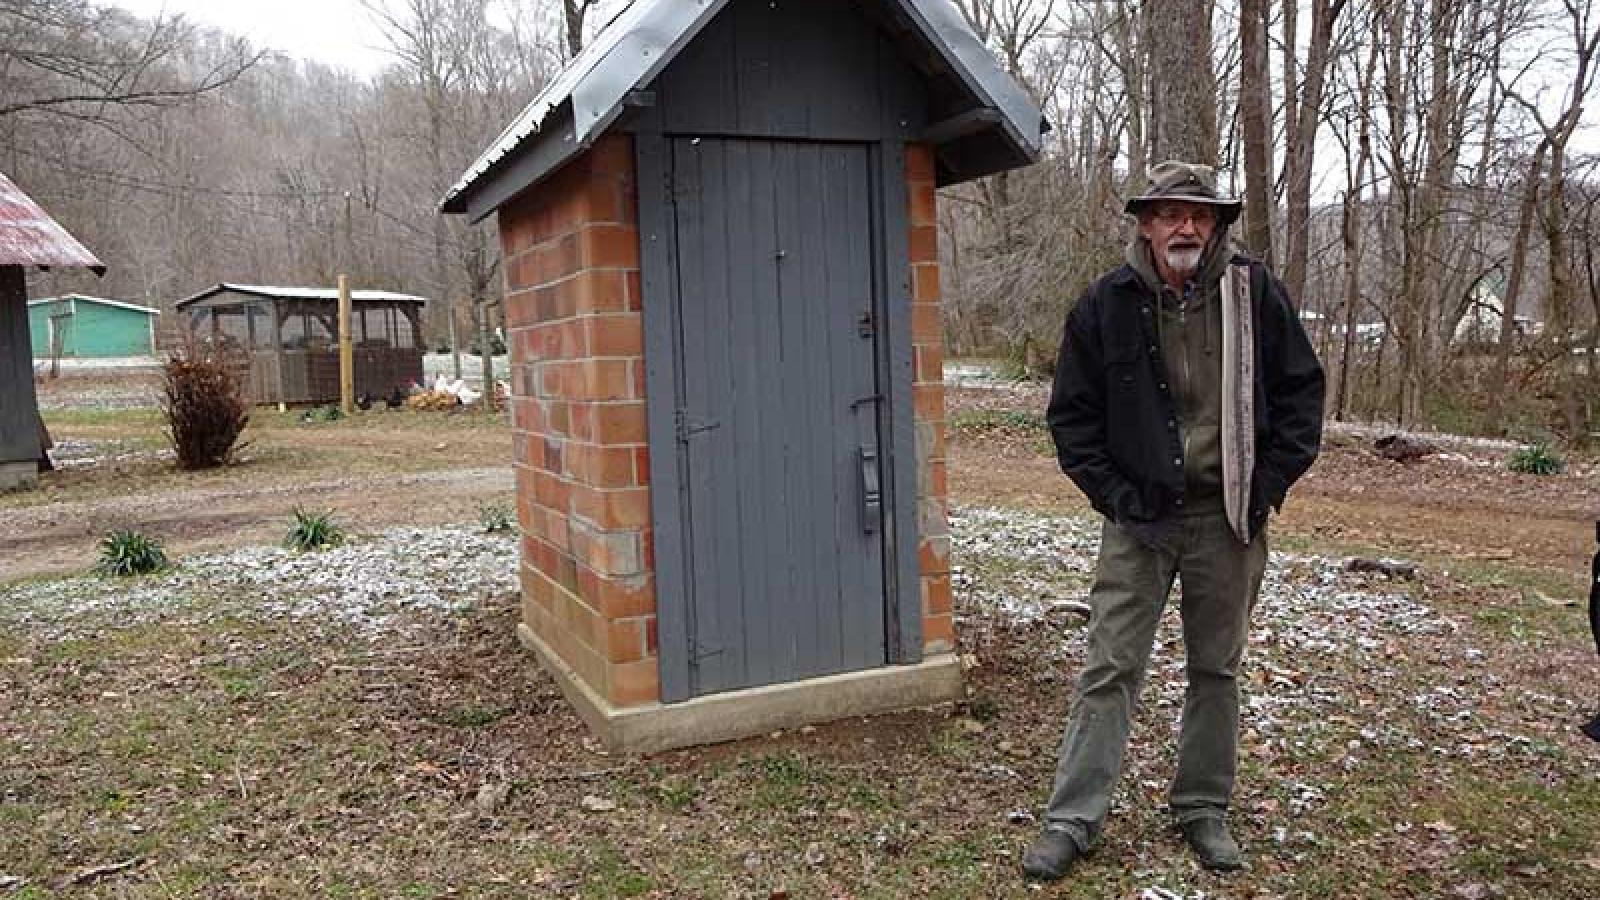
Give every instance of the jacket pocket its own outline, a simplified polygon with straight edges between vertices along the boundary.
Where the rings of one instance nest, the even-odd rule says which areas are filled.
[[[1107,346],[1105,351],[1106,383],[1109,390],[1119,393],[1135,390],[1138,379],[1138,367],[1144,363],[1139,344],[1126,343]]]

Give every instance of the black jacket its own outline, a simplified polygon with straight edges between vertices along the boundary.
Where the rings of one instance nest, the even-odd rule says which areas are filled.
[[[1061,468],[1088,497],[1094,508],[1118,524],[1135,526],[1171,522],[1181,514],[1184,498],[1181,427],[1175,399],[1169,388],[1154,321],[1157,298],[1126,264],[1096,281],[1067,317],[1047,417]],[[1312,464],[1320,447],[1325,375],[1282,285],[1259,263],[1235,256],[1234,263],[1249,263],[1256,339],[1254,402],[1256,464],[1251,482],[1250,533],[1258,533],[1271,508],[1279,508],[1288,489]]]

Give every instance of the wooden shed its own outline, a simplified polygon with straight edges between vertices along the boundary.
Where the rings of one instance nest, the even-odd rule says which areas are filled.
[[[642,751],[726,739],[808,722],[953,700],[960,694],[950,586],[935,187],[1029,164],[1040,155],[1044,125],[1037,107],[997,65],[948,0],[637,0],[556,78],[453,187],[442,208],[478,219],[497,213],[505,260],[519,517],[523,528],[523,640],[553,673],[580,712],[611,746]]]
[[[35,359],[47,359],[57,354],[65,358],[85,359],[153,356],[156,352],[157,309],[122,301],[79,294],[68,294],[58,297],[37,299],[28,303],[29,324],[32,337],[32,352]]]
[[[25,267],[85,267],[101,275],[106,267],[4,175],[0,173],[0,491],[31,487],[35,483],[45,451],[42,440],[43,427],[34,386],[25,274]]]
[[[339,402],[338,293],[334,288],[284,287],[221,283],[177,303],[189,337],[248,361],[246,388],[252,403],[319,404]],[[422,381],[424,348],[421,332],[421,311],[426,299],[417,296],[374,290],[351,291],[355,393],[380,397]]]

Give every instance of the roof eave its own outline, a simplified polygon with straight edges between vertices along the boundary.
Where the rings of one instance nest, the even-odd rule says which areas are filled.
[[[628,32],[614,37],[596,59],[582,60],[583,71],[558,75],[557,82],[570,82],[564,95],[549,100],[543,91],[486,150],[440,202],[441,213],[466,215],[474,224],[486,218],[521,192],[540,183],[584,151],[622,116],[631,93],[657,76],[728,0],[697,0],[677,6],[665,3],[640,9],[638,25],[642,37]],[[942,183],[956,183],[1039,161],[1043,152],[1043,118],[1036,104],[995,61],[948,0],[884,0],[899,9],[936,52],[972,101],[970,112],[993,111],[1000,121],[984,123],[1008,149],[1006,153],[990,155],[1001,164],[940,173]],[[640,67],[633,54],[649,62]]]

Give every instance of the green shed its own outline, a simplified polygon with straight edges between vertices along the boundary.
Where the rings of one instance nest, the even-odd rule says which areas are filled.
[[[155,339],[158,310],[121,301],[76,294],[68,294],[60,297],[36,299],[28,303],[32,353],[34,359],[50,359],[54,352],[65,358],[104,358],[152,356],[156,353]]]

